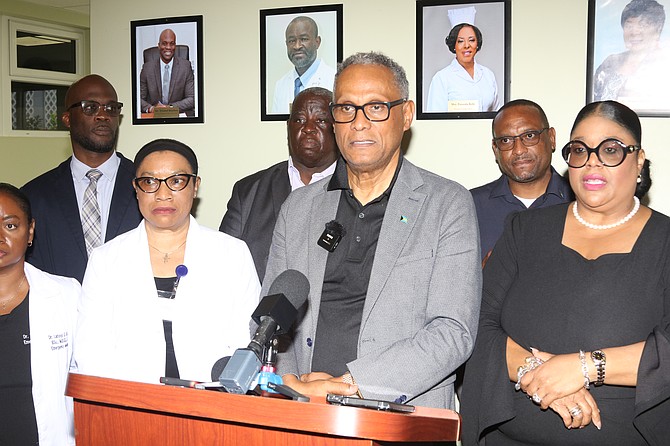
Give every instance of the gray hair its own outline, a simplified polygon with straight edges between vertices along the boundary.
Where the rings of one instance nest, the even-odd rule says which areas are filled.
[[[396,86],[399,90],[403,99],[409,99],[409,83],[404,68],[391,58],[379,52],[360,52],[346,58],[342,63],[338,64],[338,68],[334,81],[333,91],[337,90],[337,85],[338,79],[343,70],[352,65],[376,65],[386,67],[392,72]]]

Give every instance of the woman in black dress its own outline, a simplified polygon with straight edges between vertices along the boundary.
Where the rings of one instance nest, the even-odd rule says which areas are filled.
[[[608,101],[589,104],[580,111],[571,130],[571,140],[563,149],[576,202],[518,214],[510,219],[484,270],[484,288],[479,333],[473,356],[467,364],[462,400],[464,444],[508,445],[531,444],[563,445],[580,444],[636,445],[665,444],[670,435],[670,219],[640,204],[637,197],[649,188],[648,167],[641,145],[641,124],[633,111],[618,102]]]

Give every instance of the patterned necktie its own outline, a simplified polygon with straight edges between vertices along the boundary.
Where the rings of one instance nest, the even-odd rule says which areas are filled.
[[[164,77],[163,75],[162,96],[162,102],[165,106],[169,104],[169,93],[170,77],[170,73],[169,66],[165,64]]]
[[[97,182],[103,173],[96,169],[92,169],[85,173],[90,182],[84,193],[84,198],[82,208],[82,227],[84,235],[87,252],[89,256],[93,248],[101,245],[102,238],[101,235],[101,217],[100,208],[97,199]]]
[[[301,90],[303,86],[300,77],[297,77],[294,82],[294,98],[297,97]]]

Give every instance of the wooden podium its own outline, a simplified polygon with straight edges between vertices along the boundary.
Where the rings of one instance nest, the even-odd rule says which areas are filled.
[[[70,373],[66,393],[74,398],[76,442],[78,446],[113,446],[154,445],[165,446],[214,445],[270,446],[345,445],[399,445],[417,442],[452,442],[459,439],[460,417],[455,411],[418,407],[412,415],[329,405],[323,398],[306,403],[282,399],[229,394],[223,392],[131,382]]]

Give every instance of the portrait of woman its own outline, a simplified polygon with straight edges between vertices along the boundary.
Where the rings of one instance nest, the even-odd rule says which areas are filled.
[[[670,69],[670,50],[661,44],[661,36],[666,18],[664,6],[655,0],[632,0],[622,10],[620,20],[625,51],[607,56],[595,71],[593,82],[593,101],[617,100],[640,112],[652,112],[658,110],[670,110],[670,91],[667,87],[667,74]]]
[[[48,224],[48,222],[35,222],[27,195],[8,183],[0,183],[0,445],[42,445],[51,446],[74,445],[73,404],[71,397],[64,396],[72,356],[73,340],[77,319],[77,303],[82,289],[75,279],[51,275],[40,270],[25,262],[25,253],[33,240],[35,224]]]
[[[190,214],[201,182],[196,155],[190,147],[176,140],[160,139],[146,143],[135,156],[136,176],[133,183],[143,219],[138,227],[95,249],[91,254],[82,286],[82,301],[75,354],[78,371],[85,374],[157,384],[162,376],[209,382],[213,364],[220,358],[232,354],[236,348],[248,344],[250,337],[250,318],[259,300],[260,285],[251,255],[244,242],[220,232],[200,226]]]
[[[468,445],[662,445],[670,436],[670,218],[641,205],[639,200],[650,187],[649,162],[645,162],[640,121],[633,110],[615,101],[589,103],[577,114],[568,142],[561,151],[569,167],[569,179],[576,198],[574,202],[518,213],[509,220],[484,269],[483,297],[478,336],[474,351],[466,367],[462,398],[463,444]]]
[[[483,43],[482,33],[476,26],[468,23],[460,23],[452,28],[445,40],[445,44],[455,56],[451,63],[436,73],[431,80],[427,99],[426,112],[447,112],[460,111],[479,112],[496,111],[502,104],[502,98],[498,93],[498,87],[494,73],[488,68],[475,62],[475,55],[481,50]]]

